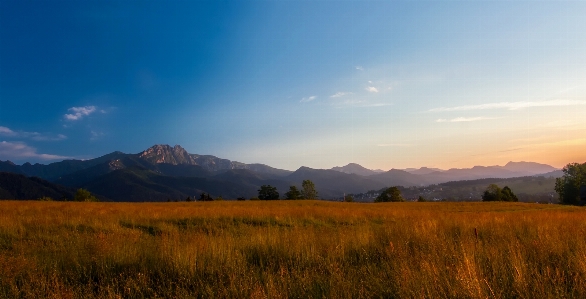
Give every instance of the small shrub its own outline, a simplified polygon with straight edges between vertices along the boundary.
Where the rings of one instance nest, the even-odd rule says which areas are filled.
[[[78,189],[75,195],[74,200],[80,202],[96,202],[100,201],[87,190],[81,188],[79,189]]]

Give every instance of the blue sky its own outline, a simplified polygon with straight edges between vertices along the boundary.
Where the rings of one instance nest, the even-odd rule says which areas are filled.
[[[192,153],[209,154],[246,163],[260,163],[293,170],[303,165],[316,168],[328,168],[354,162],[370,168],[388,169],[425,166],[446,168],[504,164],[510,161],[536,161],[560,167],[570,162],[586,162],[586,30],[586,2],[574,1],[135,1],[0,1],[0,160],[48,163],[66,158],[89,159],[117,150],[135,154],[155,144],[180,144]]]

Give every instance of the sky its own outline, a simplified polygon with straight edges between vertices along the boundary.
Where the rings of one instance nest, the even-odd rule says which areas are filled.
[[[571,162],[586,163],[586,1],[167,1],[0,1],[0,160],[46,164],[66,159],[91,159],[115,151],[138,153],[155,144],[182,145],[189,153],[208,154],[245,163],[261,163],[291,171],[303,166],[324,169],[356,162],[372,170],[415,167],[465,168],[477,165],[503,165],[510,161],[533,161],[561,167]]]

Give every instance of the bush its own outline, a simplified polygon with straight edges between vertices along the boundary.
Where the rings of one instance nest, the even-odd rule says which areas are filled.
[[[484,192],[482,196],[482,201],[500,201],[517,202],[518,198],[507,185],[502,189],[495,184],[490,184]]]
[[[83,202],[96,202],[100,201],[87,190],[81,188],[77,190],[77,191],[74,198],[74,201]]]
[[[285,193],[285,198],[289,200],[293,200],[302,199],[302,193],[298,190],[296,186],[290,186],[290,187],[289,191]]]
[[[259,188],[258,192],[259,192],[258,198],[262,200],[278,200],[279,198],[279,194],[276,187],[274,187],[270,185],[262,185],[260,190]]]
[[[398,187],[390,187],[381,193],[375,200],[375,202],[403,202],[404,200]]]

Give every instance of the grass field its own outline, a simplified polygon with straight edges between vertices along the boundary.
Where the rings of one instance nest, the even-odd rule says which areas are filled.
[[[324,298],[586,298],[586,209],[578,207],[516,203],[401,203],[367,204],[309,201],[170,203],[147,203],[143,204],[1,201],[0,206],[0,298]]]

